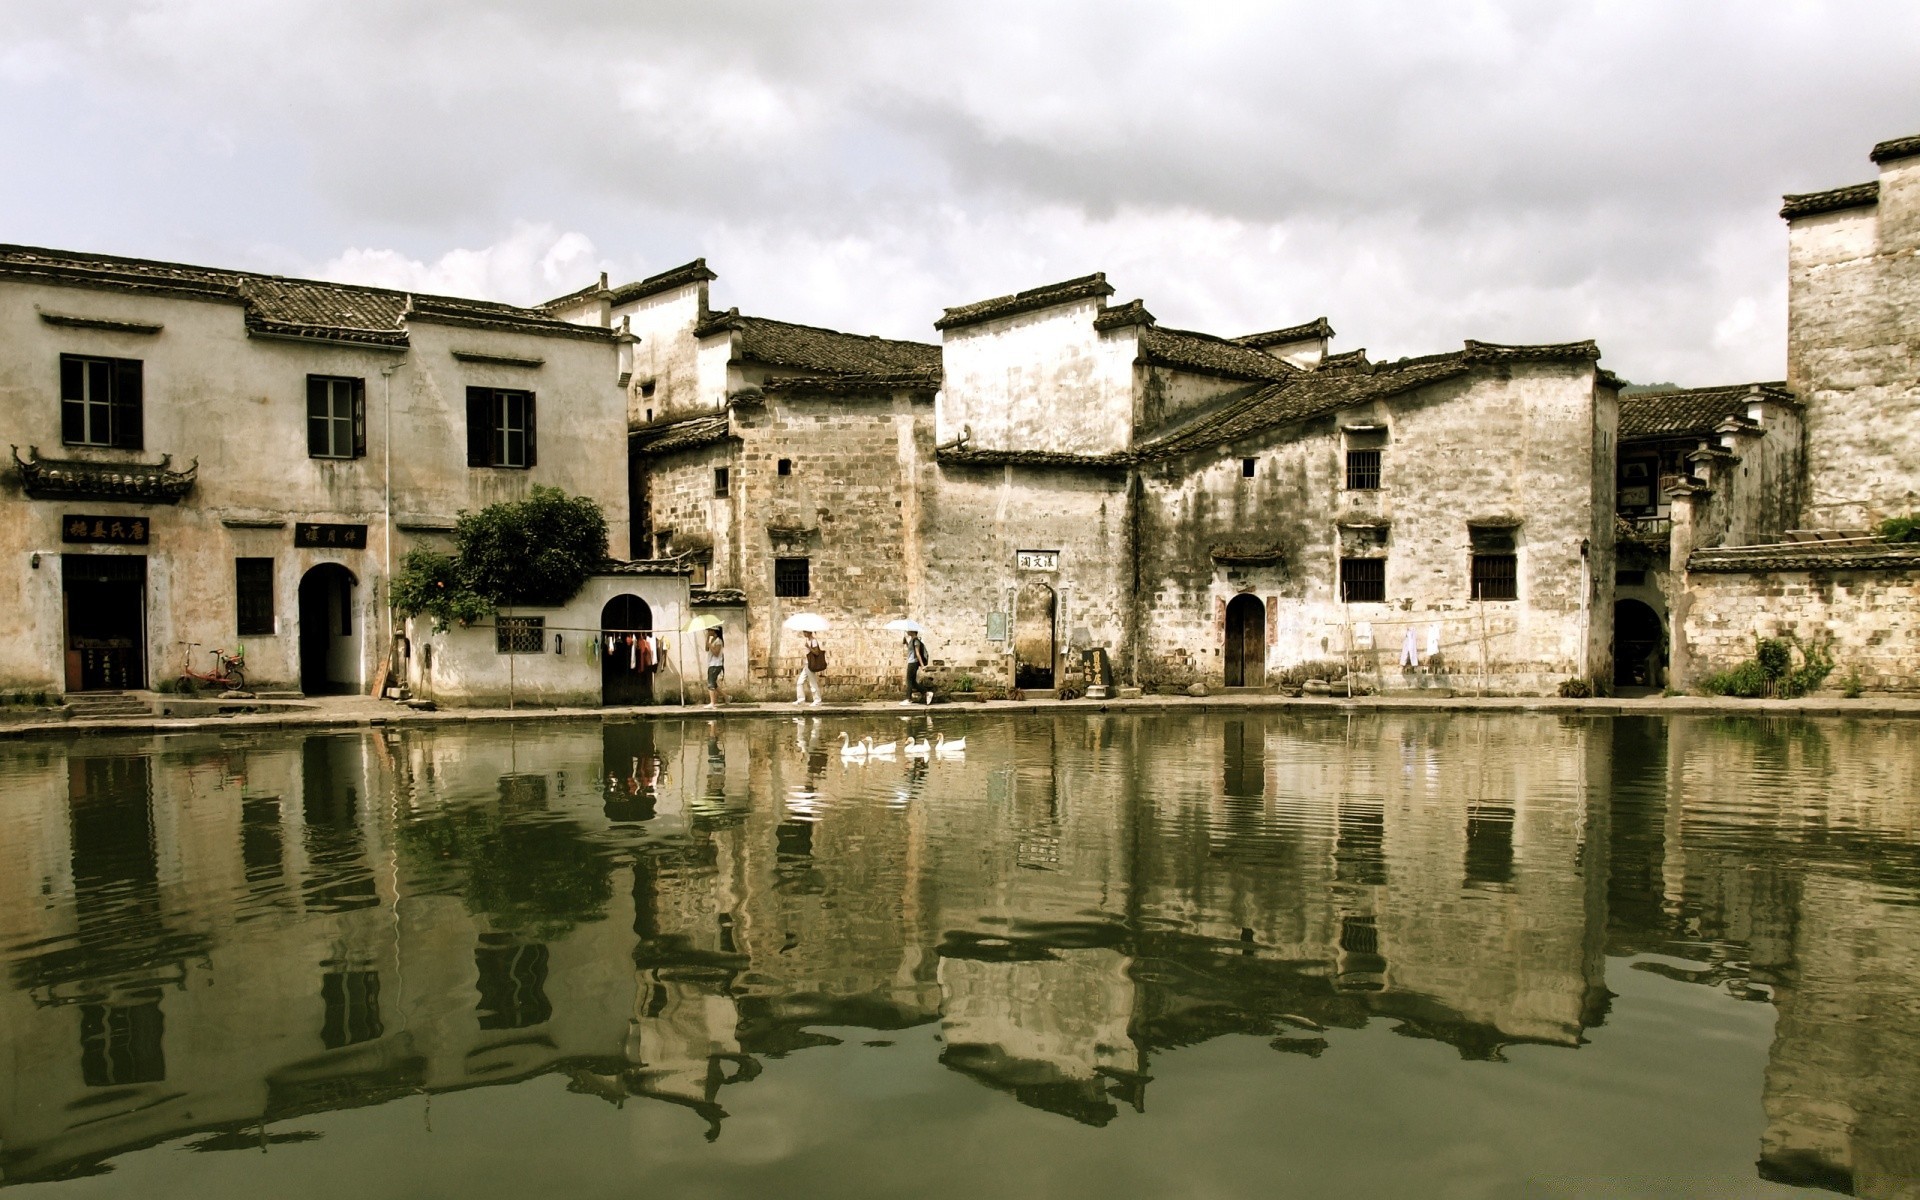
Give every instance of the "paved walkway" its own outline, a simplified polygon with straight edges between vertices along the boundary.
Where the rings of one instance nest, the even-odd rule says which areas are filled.
[[[801,707],[788,703],[729,703],[712,710],[699,705],[604,708],[457,708],[423,711],[366,696],[318,697],[296,702],[263,702],[262,710],[177,716],[120,716],[104,718],[28,719],[0,723],[0,739],[251,729],[409,727],[480,722],[629,719],[635,717],[695,719],[812,715],[881,717],[934,712],[947,717],[980,714],[1067,712],[1174,713],[1261,711],[1364,713],[1385,712],[1433,712],[1549,713],[1572,715],[1754,715],[1876,718],[1920,717],[1920,697],[1816,697],[1793,700],[1746,700],[1712,697],[1599,698],[1582,700],[1538,697],[1444,697],[1394,694],[1351,698],[1232,694],[1205,697],[1151,696],[1135,699],[953,703],[909,708],[890,701],[865,701]]]

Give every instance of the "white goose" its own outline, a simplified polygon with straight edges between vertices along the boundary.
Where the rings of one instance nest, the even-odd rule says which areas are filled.
[[[844,731],[840,734],[841,746],[840,754],[843,762],[855,762],[864,761],[868,755],[868,744],[871,739],[865,739],[859,742],[850,742],[848,734]]]
[[[966,749],[966,737],[952,740],[945,739],[944,734],[937,734],[933,752],[942,757],[963,757]]]
[[[911,757],[927,757],[931,753],[932,743],[929,739],[913,740],[910,736],[904,744],[903,750],[905,754]]]
[[[874,745],[870,737],[865,740],[868,756],[876,758],[886,758],[890,759],[894,757],[898,748],[898,742],[890,742],[879,745]]]

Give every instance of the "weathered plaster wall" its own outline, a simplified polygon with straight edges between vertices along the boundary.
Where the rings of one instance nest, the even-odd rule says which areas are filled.
[[[1092,324],[1102,305],[1089,299],[946,331],[943,347],[944,383],[937,437],[945,445],[970,428],[972,449],[1046,449],[1065,453],[1102,454],[1127,448],[1134,416],[1133,361],[1137,354],[1137,331],[1130,327],[1102,334]]]
[[[739,587],[738,498],[732,482],[738,472],[739,442],[729,441],[645,460],[649,518],[652,532],[671,531],[669,553],[678,554],[704,546],[711,550],[707,587]],[[729,496],[715,496],[715,470],[722,468],[729,470]]]
[[[1268,671],[1355,655],[1355,669],[1378,675],[1384,687],[1478,686],[1483,649],[1495,687],[1525,691],[1548,690],[1564,677],[1603,675],[1611,639],[1613,405],[1610,391],[1596,390],[1590,367],[1517,365],[1431,385],[1402,397],[1263,435],[1146,473],[1142,527],[1143,679],[1221,683],[1226,604],[1240,590],[1270,598]],[[1387,603],[1345,605],[1339,598],[1340,523],[1387,522]],[[1519,600],[1472,601],[1469,519],[1515,517]],[[1343,425],[1388,424],[1379,491],[1345,489]],[[1398,671],[1405,632],[1411,627],[1424,664],[1431,627],[1438,624],[1444,678]],[[1214,563],[1209,549],[1225,542],[1279,548],[1285,566],[1230,567]],[[1569,462],[1599,463],[1591,479],[1566,469]],[[1241,458],[1258,458],[1255,478],[1242,477]]]
[[[196,667],[210,665],[206,648],[244,646],[250,683],[293,688],[299,680],[298,581],[322,561],[340,563],[355,577],[356,685],[368,683],[385,651],[387,432],[391,413],[392,514],[395,524],[450,524],[458,512],[525,495],[537,484],[597,499],[606,512],[615,551],[627,540],[626,455],[619,435],[625,409],[614,371],[616,348],[606,341],[412,322],[407,353],[248,337],[239,305],[11,281],[0,287],[0,445],[37,446],[43,455],[106,463],[153,462],[170,453],[176,469],[198,459],[198,482],[177,506],[25,498],[11,465],[0,476],[0,494],[17,516],[0,524],[0,604],[16,616],[21,635],[0,643],[0,689],[64,689],[61,551],[137,555],[143,548],[62,545],[60,516],[73,512],[149,520],[146,660],[149,682],[178,676],[185,642],[198,642]],[[59,357],[64,352],[142,360],[144,451],[61,445]],[[538,464],[528,471],[467,466],[465,387],[488,385],[534,390],[538,417]],[[366,381],[366,456],[355,459],[315,459],[307,455],[306,376],[343,375]],[[274,558],[276,634],[236,636],[234,557]],[[365,549],[295,550],[292,525],[301,522],[367,525]],[[161,333],[145,335],[47,325],[35,310],[160,324]],[[455,349],[544,361],[537,369],[456,361]],[[416,539],[395,531],[394,565]],[[225,523],[280,521],[274,528],[236,528]]]
[[[596,576],[566,605],[548,608],[521,606],[509,610],[511,614],[545,619],[542,652],[509,654],[498,652],[494,620],[437,633],[425,618],[410,619],[403,625],[411,646],[401,665],[413,694],[454,706],[564,706],[598,706],[602,699],[602,661],[588,649],[598,634],[603,607],[617,595],[634,595],[647,603],[662,641],[663,667],[654,677],[655,700],[664,704],[679,700],[679,668],[684,661],[690,699],[696,682],[704,676],[697,635],[682,632],[691,615],[684,576]]]
[[[613,307],[610,312],[610,324],[616,328],[627,317],[631,333],[640,338],[631,351],[631,374],[628,386],[628,418],[630,425],[682,415],[713,406],[708,389],[701,388],[699,353],[693,333],[707,306],[707,283],[699,281]]]
[[[1802,217],[1789,222],[1788,384],[1805,402],[1808,461],[1807,525],[1822,528],[1862,528],[1884,518],[1920,510],[1920,370],[1913,356],[1920,332],[1920,158],[1905,158],[1882,164],[1878,205]]]
[[[1834,687],[1855,674],[1867,689],[1920,691],[1920,569],[1745,572],[1695,571],[1687,575],[1688,602],[1675,615],[1675,636],[1683,655],[1676,655],[1676,673],[1688,685],[1754,656],[1756,637],[1792,636],[1804,643],[1827,643],[1836,664],[1827,684]]]
[[[946,464],[933,473],[921,507],[926,567],[921,612],[931,656],[954,671],[1010,683],[1012,670],[1008,644],[988,641],[988,613],[1009,612],[1010,594],[1032,579],[1046,583],[1056,593],[1055,640],[1057,654],[1064,655],[1075,627],[1087,627],[1094,644],[1108,646],[1117,673],[1124,670],[1132,581],[1126,472],[1018,466],[977,467]],[[1019,571],[1016,557],[1021,550],[1059,551],[1058,571]]]

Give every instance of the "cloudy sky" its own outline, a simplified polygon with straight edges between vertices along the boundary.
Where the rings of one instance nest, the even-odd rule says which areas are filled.
[[[1611,367],[1630,378],[1695,384],[1784,374],[1784,236],[1778,196],[1872,179],[1871,144],[1920,131],[1920,4],[1890,3],[1305,3],[946,2],[732,3],[287,0],[7,0],[0,8],[0,150],[10,178],[0,193],[0,239],[531,302],[581,286],[604,268],[619,282],[704,255],[718,274],[716,306],[928,341],[940,308],[1099,269],[1166,323],[1234,335],[1329,315],[1341,350],[1366,346],[1377,359],[1449,348],[1465,336],[1505,342],[1597,338]]]

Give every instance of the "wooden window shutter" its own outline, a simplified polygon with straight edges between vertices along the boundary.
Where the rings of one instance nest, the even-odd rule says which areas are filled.
[[[479,467],[492,465],[492,419],[491,406],[492,394],[489,388],[469,387],[467,393],[468,466]]]
[[[61,359],[62,437],[67,444],[78,444],[85,440],[84,381],[85,363],[81,359],[63,355]]]
[[[143,419],[142,362],[138,360],[114,360],[111,399],[112,443],[115,447],[136,450],[143,448]]]
[[[524,466],[531,468],[536,464],[536,423],[535,416],[536,410],[535,397],[532,392],[527,392],[524,397],[525,427],[525,457]]]
[[[354,379],[352,389],[352,414],[353,456],[357,458],[366,457],[366,406],[365,383],[364,379]]]
[[[307,382],[308,451],[311,457],[326,456],[329,452],[327,410],[327,383],[323,377],[308,375]]]

